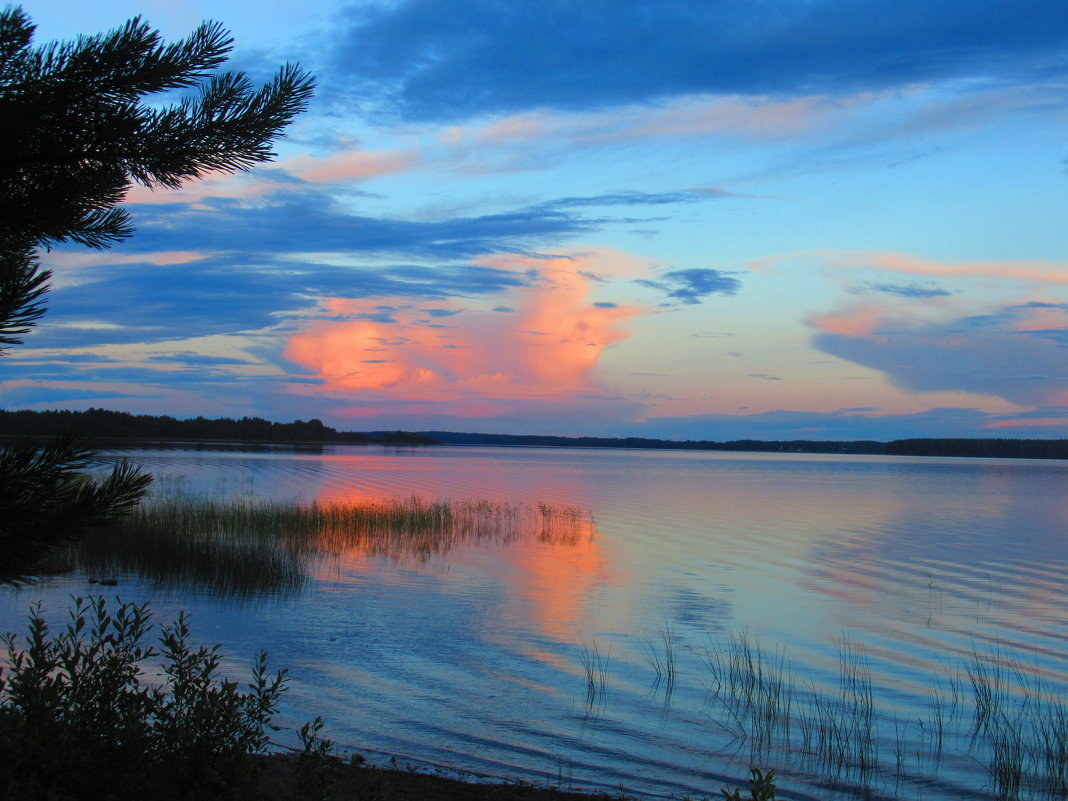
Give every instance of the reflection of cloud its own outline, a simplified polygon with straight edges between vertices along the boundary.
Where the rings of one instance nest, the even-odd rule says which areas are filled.
[[[382,304],[361,300],[330,299],[326,306],[347,319],[315,321],[288,341],[286,357],[311,370],[324,381],[324,390],[364,400],[370,390],[382,401],[444,402],[448,409],[436,408],[436,413],[487,414],[497,410],[494,399],[554,400],[597,391],[590,375],[605,347],[627,336],[619,324],[639,311],[634,307],[594,305],[588,297],[596,284],[583,274],[590,258],[535,259],[516,257],[494,261],[494,267],[519,272],[537,271],[538,279],[509,296],[509,307],[517,310],[511,314],[468,308],[445,328],[430,327],[421,322],[423,311],[399,301],[388,318],[375,317]],[[455,302],[441,305],[449,311],[460,311]]]
[[[1068,505],[1059,491],[1064,471],[1055,461],[1039,465],[1022,460],[1012,466],[969,459],[953,464],[952,482],[939,474],[944,468],[936,464],[906,463],[872,466],[884,472],[886,480],[851,484],[847,503],[829,504],[839,517],[812,531],[827,532],[813,539],[805,563],[808,567],[807,591],[848,598],[853,607],[879,606],[878,618],[899,631],[903,623],[923,626],[910,636],[930,639],[940,653],[955,642],[965,653],[989,637],[997,638],[999,651],[1006,645],[1001,638],[1009,634],[1011,647],[1026,641],[1028,653],[1051,634],[1046,621],[1061,619],[1065,562],[1062,536]],[[840,519],[855,509],[864,509],[863,519]],[[999,592],[992,593],[995,573]]]
[[[598,584],[606,581],[612,573],[612,565],[602,552],[599,539],[591,534],[564,547],[541,543],[521,543],[504,555],[504,560],[519,570],[511,573],[507,583],[514,599],[528,607],[527,613],[546,635],[561,641],[573,641],[582,624],[592,592]]]
[[[433,570],[448,565],[448,575],[467,576],[466,571],[450,569],[460,564],[494,576],[501,593],[495,604],[495,614],[527,623],[532,621],[546,636],[573,642],[598,583],[620,582],[620,568],[604,551],[605,546],[594,519],[587,513],[582,487],[574,482],[571,472],[547,462],[520,472],[494,462],[490,469],[466,459],[463,465],[446,464],[452,460],[403,458],[372,451],[340,456],[345,466],[334,465],[333,479],[322,484],[312,496],[321,505],[417,504],[414,494],[457,498],[470,494],[473,480],[478,500],[450,502],[454,524],[437,529],[423,526],[411,533],[390,525],[364,534],[345,524],[317,543],[321,550],[338,554],[320,573],[328,581],[337,581],[339,568],[356,574],[375,567],[375,557],[398,560],[413,568],[427,562]],[[533,650],[537,646],[522,637],[513,646]],[[523,497],[549,498],[553,501],[516,502]],[[542,658],[535,649],[530,655]]]

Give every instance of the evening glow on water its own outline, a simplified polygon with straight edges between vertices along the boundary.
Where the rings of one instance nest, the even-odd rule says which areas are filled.
[[[1065,436],[1068,273],[1065,81],[1068,11],[1050,2],[872,2],[666,3],[314,0],[297,11],[284,3],[28,0],[39,42],[110,30],[138,13],[173,41],[209,17],[233,31],[233,65],[262,80],[284,61],[298,61],[319,78],[314,102],[277,144],[277,160],[240,176],[213,175],[175,191],[132,188],[126,198],[137,233],[104,253],[63,244],[45,256],[55,275],[48,313],[25,343],[5,356],[0,401],[5,408],[106,408],[153,414],[319,419],[342,430],[442,430],[710,439],[888,439],[913,436]]]
[[[102,251],[62,242],[38,254],[52,276],[43,317],[9,323],[0,364],[0,410],[105,410],[182,418],[263,418],[170,429],[265,441],[111,441],[87,463],[96,472],[127,459],[155,477],[147,497],[113,525],[95,526],[48,554],[43,579],[0,593],[0,632],[22,630],[32,609],[61,626],[73,596],[149,605],[156,626],[187,610],[198,641],[222,644],[224,673],[235,677],[262,648],[291,676],[272,747],[295,747],[300,724],[321,714],[328,738],[370,762],[655,799],[713,798],[758,767],[777,770],[782,798],[797,801],[1068,800],[1068,598],[1065,593],[1068,460],[920,456],[965,448],[802,447],[782,440],[1068,439],[1068,4],[1036,0],[306,0],[93,0],[25,0],[38,45],[113,30],[138,15],[175,43],[210,18],[234,34],[231,66],[259,85],[289,62],[317,76],[314,99],[275,143],[276,159],[239,175],[212,173],[179,188],[129,186],[123,200],[136,232]],[[461,433],[775,441],[765,451],[442,445],[401,432]],[[7,472],[15,538],[34,531],[54,499],[16,457]],[[1000,455],[1058,457],[1058,442],[1000,442]],[[342,432],[395,432],[362,446],[359,435],[319,442],[325,425]],[[65,491],[84,499],[79,475]]]
[[[62,620],[71,595],[94,591],[151,604],[160,623],[186,608],[199,640],[224,643],[228,670],[237,673],[262,646],[293,677],[276,742],[293,743],[293,727],[320,713],[341,749],[428,769],[438,765],[501,777],[657,798],[711,797],[725,782],[741,783],[752,764],[777,769],[784,799],[996,800],[1018,769],[1020,799],[1064,798],[1067,765],[1045,746],[1068,733],[1068,600],[1063,589],[1064,461],[512,448],[283,447],[224,451],[144,448],[124,452],[160,477],[145,519],[160,502],[179,512],[212,503],[220,515],[184,534],[191,546],[168,550],[179,525],[101,531],[70,556],[74,571],[2,597],[0,630],[18,630],[32,602],[41,599],[52,620]],[[293,508],[324,516],[319,529],[293,529]],[[394,510],[390,525],[369,523],[373,510]],[[87,583],[90,575],[113,576],[114,590]]]

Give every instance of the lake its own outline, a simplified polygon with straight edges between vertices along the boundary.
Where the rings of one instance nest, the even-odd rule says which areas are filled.
[[[374,761],[448,768],[507,778],[652,797],[717,796],[723,783],[743,784],[750,764],[778,770],[780,796],[794,799],[1064,797],[1068,776],[1063,737],[1068,735],[1068,599],[1065,592],[1068,462],[828,455],[471,447],[414,448],[330,446],[319,449],[142,448],[103,455],[128,457],[159,477],[159,491],[306,502],[421,498],[561,505],[583,510],[578,535],[453,538],[432,549],[354,547],[322,556],[298,589],[229,597],[183,582],[152,582],[128,573],[105,593],[151,605],[158,624],[188,609],[197,641],[222,643],[233,678],[244,679],[253,653],[265,647],[274,667],[288,667],[292,681],[280,720],[290,728],[320,713],[330,738]],[[39,598],[60,622],[72,595],[100,590],[79,572],[1,596],[0,629],[22,631],[29,604]]]

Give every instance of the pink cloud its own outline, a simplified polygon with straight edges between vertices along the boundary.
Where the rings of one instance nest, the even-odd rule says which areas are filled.
[[[1040,427],[1054,427],[1063,428],[1066,423],[1065,417],[1055,418],[1023,418],[1011,420],[1002,420],[986,422],[982,424],[982,428],[987,429],[1006,429]]]
[[[360,400],[362,412],[388,401],[389,412],[418,414],[434,403],[435,411],[468,416],[487,416],[500,413],[504,404],[517,401],[555,401],[601,391],[591,376],[604,349],[629,335],[621,324],[643,310],[633,306],[596,307],[590,299],[597,283],[583,273],[598,268],[588,257],[542,259],[512,257],[496,261],[494,266],[523,272],[538,271],[534,284],[510,292],[504,304],[516,311],[507,313],[463,306],[455,301],[432,303],[436,310],[458,312],[450,316],[430,316],[425,310],[428,304],[412,304],[410,299],[377,300],[327,299],[323,306],[333,314],[356,319],[317,320],[288,340],[285,357],[313,371],[324,382],[323,390]],[[389,322],[380,321],[385,307],[391,308]]]
[[[293,182],[272,178],[270,170],[278,170],[311,184],[334,183],[354,183],[385,175],[408,171],[419,162],[419,155],[412,151],[370,151],[352,150],[325,157],[316,157],[306,154],[286,159],[248,173],[213,173],[175,190],[159,188],[151,189],[138,185],[132,186],[125,195],[124,202],[145,204],[198,203],[210,198],[223,198],[245,200],[261,197],[284,188],[295,189]]]
[[[482,124],[444,127],[437,135],[437,143],[444,152],[438,156],[473,172],[519,171],[558,161],[561,147],[572,149],[597,148],[635,141],[719,138],[742,140],[788,140],[809,132],[830,129],[843,114],[843,106],[821,97],[809,97],[784,101],[762,98],[697,96],[650,106],[636,105],[608,111],[572,113],[528,112],[494,119]]]
[[[123,201],[128,203],[156,205],[178,203],[198,203],[208,198],[248,199],[262,196],[279,188],[279,182],[263,178],[257,173],[249,174],[243,173],[235,175],[216,173],[207,176],[201,180],[190,183],[179,189],[156,188],[152,189],[139,185],[133,185],[126,193]]]
[[[865,304],[847,309],[809,317],[807,321],[810,325],[824,332],[845,336],[870,336],[883,320],[884,310],[873,304]]]
[[[420,160],[415,152],[394,152],[352,151],[324,158],[317,158],[306,154],[280,162],[278,166],[293,175],[311,183],[332,183],[360,181],[384,175],[404,172],[412,168]]]
[[[872,269],[913,276],[974,277],[1016,280],[1044,284],[1050,283],[1061,284],[1068,283],[1068,263],[1042,260],[1004,260],[952,263],[935,261],[910,254],[888,251],[848,251],[818,250],[777,255],[752,261],[746,266],[754,272],[772,272],[784,265],[817,262],[837,270]]]
[[[1033,260],[1012,260],[954,263],[944,263],[900,253],[888,252],[842,254],[829,260],[830,266],[846,268],[859,266],[875,268],[904,274],[927,276],[974,276],[992,278],[1008,278],[1041,283],[1068,283],[1068,263]]]
[[[91,267],[105,265],[146,263],[161,266],[184,264],[207,258],[211,253],[195,251],[162,251],[146,253],[125,253],[92,251],[82,252],[73,252],[53,251],[47,255],[47,262],[52,266],[71,267]]]
[[[565,139],[573,143],[588,144],[630,139],[703,137],[713,135],[736,135],[765,139],[793,137],[804,132],[828,127],[844,106],[816,96],[781,101],[770,98],[699,96],[685,98],[651,107],[644,105],[631,106],[616,110],[561,114],[529,112],[496,119],[486,124],[467,127],[450,125],[439,134],[440,141],[452,147],[467,147],[475,150],[495,146],[543,142],[549,139]]]

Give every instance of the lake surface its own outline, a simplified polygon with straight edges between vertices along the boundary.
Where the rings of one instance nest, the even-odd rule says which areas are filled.
[[[206,590],[124,576],[109,593],[128,601],[150,602],[159,623],[189,609],[197,640],[222,643],[234,678],[245,679],[249,660],[261,647],[292,676],[281,721],[291,727],[321,713],[334,740],[371,758],[428,768],[438,765],[495,776],[653,797],[716,796],[723,783],[742,784],[750,765],[778,769],[780,796],[795,799],[1057,797],[1057,731],[1041,727],[1065,710],[1068,681],[1068,597],[1065,592],[1068,462],[1048,461],[560,449],[335,447],[318,450],[141,449],[121,452],[161,478],[159,488],[248,498],[311,501],[362,501],[387,498],[468,499],[575,506],[590,516],[582,536],[455,540],[433,553],[352,549],[322,559],[300,590],[228,600]],[[0,630],[21,630],[29,604],[40,598],[60,622],[70,596],[94,590],[82,573],[1,596]],[[977,713],[973,686],[987,687],[991,708]]]

